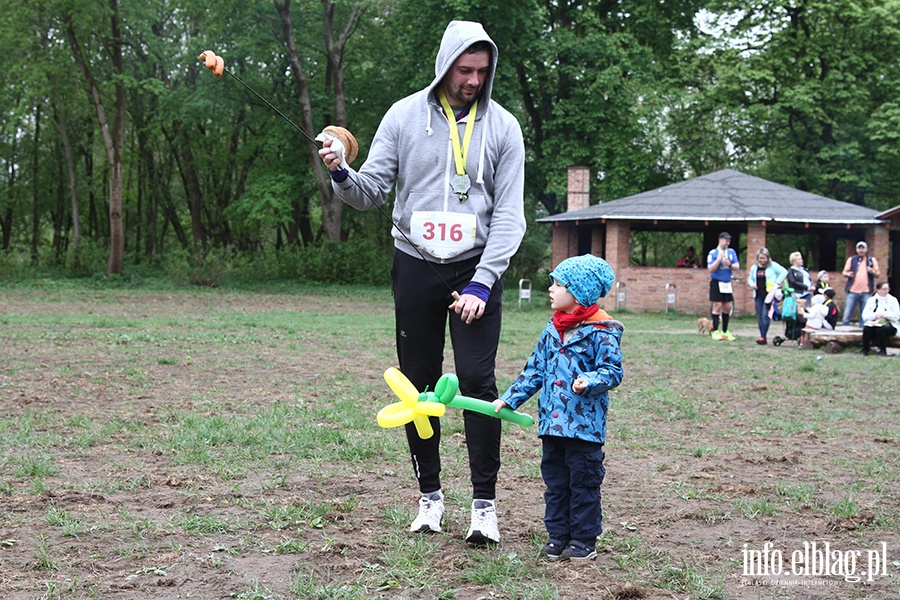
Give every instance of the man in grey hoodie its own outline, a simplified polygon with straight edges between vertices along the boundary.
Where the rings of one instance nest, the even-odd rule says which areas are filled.
[[[501,324],[502,276],[524,235],[524,143],[518,120],[490,97],[499,52],[480,23],[453,21],[446,27],[436,59],[434,79],[428,87],[396,102],[386,113],[374,137],[367,159],[358,172],[343,163],[325,141],[320,153],[332,177],[334,191],[346,203],[363,211],[385,203],[396,184],[393,212],[395,248],[392,269],[398,359],[401,370],[419,390],[433,389],[442,372],[444,341],[448,322],[461,395],[493,402],[498,396],[494,369]],[[465,539],[476,546],[500,541],[496,518],[495,491],[500,462],[500,420],[473,412],[463,411],[473,490],[471,524]],[[409,529],[414,532],[440,532],[444,506],[440,480],[440,419],[431,418],[435,434],[427,440],[420,439],[412,423],[405,428],[420,492],[419,512]],[[451,289],[463,289],[455,301]]]

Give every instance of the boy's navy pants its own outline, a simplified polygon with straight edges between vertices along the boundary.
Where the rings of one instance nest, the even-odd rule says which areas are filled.
[[[542,436],[543,452],[541,467],[542,476],[546,486],[545,495],[545,524],[550,538],[561,541],[576,540],[593,548],[597,537],[602,533],[602,516],[600,487],[605,475],[603,445],[578,439]]]

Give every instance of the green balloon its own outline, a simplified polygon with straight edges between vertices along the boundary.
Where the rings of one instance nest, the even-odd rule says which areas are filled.
[[[463,396],[457,396],[446,405],[453,407],[471,411],[502,419],[523,426],[530,426],[534,425],[534,418],[527,414],[518,412],[508,407],[503,407],[498,413],[494,404],[490,402]]]
[[[434,392],[424,392],[420,394],[419,401],[426,401],[439,402],[451,407],[467,410],[508,421],[525,427],[534,425],[534,419],[529,415],[517,412],[509,407],[504,407],[498,413],[494,404],[483,400],[457,395],[459,384],[458,379],[453,373],[444,373],[436,384]]]

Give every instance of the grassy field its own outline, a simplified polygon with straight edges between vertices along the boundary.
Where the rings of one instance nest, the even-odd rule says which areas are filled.
[[[900,598],[900,374],[898,358],[861,357],[856,349],[834,356],[795,347],[755,346],[755,320],[736,319],[737,342],[715,342],[696,333],[695,316],[621,313],[626,380],[611,396],[603,502],[604,526],[596,563],[547,564],[536,557],[544,541],[540,446],[534,430],[505,424],[498,498],[502,545],[489,550],[468,548],[463,541],[471,498],[461,415],[452,408],[443,419],[443,477],[448,509],[445,534],[422,537],[405,533],[418,499],[403,434],[376,426],[374,414],[394,399],[381,374],[395,363],[391,296],[387,289],[284,287],[263,290],[221,290],[40,281],[0,285],[0,598],[678,598]],[[523,365],[550,313],[542,298],[521,310],[509,299],[497,362],[500,385],[508,385]],[[534,400],[521,410],[535,416]]]

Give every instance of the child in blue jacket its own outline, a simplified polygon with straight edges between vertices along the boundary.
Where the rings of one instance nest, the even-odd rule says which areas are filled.
[[[521,374],[496,402],[498,412],[505,405],[515,410],[539,391],[539,434],[543,447],[541,469],[546,488],[544,495],[546,508],[544,521],[550,538],[542,551],[543,556],[551,560],[587,560],[596,558],[595,543],[602,530],[602,516],[600,486],[605,475],[603,446],[605,441],[609,390],[618,386],[623,376],[620,341],[624,326],[598,307],[596,301],[610,291],[614,278],[613,268],[604,260],[590,254],[564,260],[551,273],[550,300],[554,313]]]

